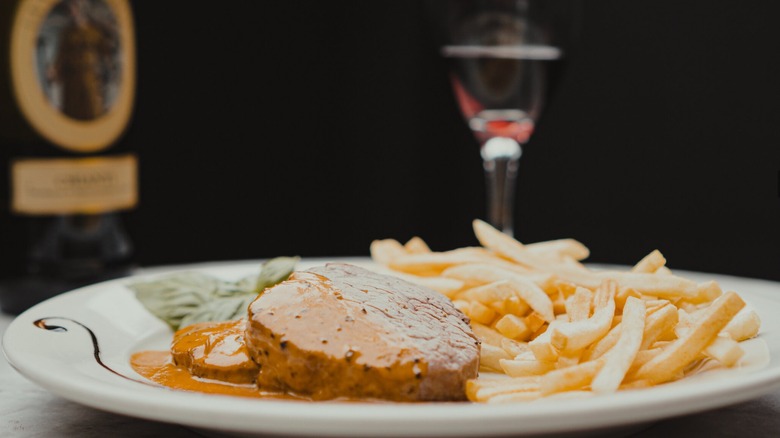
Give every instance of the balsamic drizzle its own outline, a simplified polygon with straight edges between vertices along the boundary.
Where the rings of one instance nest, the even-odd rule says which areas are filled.
[[[49,331],[60,333],[68,332],[67,328],[62,326],[50,324],[49,325],[48,320],[58,319],[68,321],[77,325],[86,330],[90,337],[93,347],[93,356],[95,360],[101,367],[118,376],[130,381],[143,384],[148,386],[159,387],[161,386],[150,382],[133,378],[125,375],[113,369],[105,364],[102,360],[100,354],[100,349],[98,340],[93,330],[81,323],[72,319],[64,317],[45,317],[32,322],[37,327]]]

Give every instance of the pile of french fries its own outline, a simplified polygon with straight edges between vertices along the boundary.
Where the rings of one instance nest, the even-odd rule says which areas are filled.
[[[745,308],[745,303],[736,292],[723,292],[716,282],[697,283],[675,275],[666,266],[666,261],[660,251],[653,251],[628,271],[594,271],[579,263],[590,255],[586,246],[570,238],[525,245],[479,220],[474,220],[474,230],[481,247],[470,247],[434,253],[422,239],[415,237],[405,244],[389,239],[372,241],[371,254],[374,261],[401,277],[436,290],[450,298],[456,307],[469,317],[474,331],[481,341],[480,371],[507,375],[474,379],[468,382],[467,395],[471,401],[495,403],[534,400],[544,397],[568,398],[642,388],[673,381],[714,365],[725,367],[736,367],[745,353],[739,343],[758,334],[760,322],[757,312]]]

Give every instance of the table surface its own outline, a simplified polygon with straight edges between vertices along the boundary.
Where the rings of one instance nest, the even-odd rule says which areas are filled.
[[[200,437],[204,434],[182,426],[137,419],[92,409],[58,397],[28,381],[11,367],[4,356],[0,355],[0,436],[5,438],[50,437],[74,437],[85,438],[109,436],[114,437],[151,437],[164,436],[168,438]],[[751,401],[720,409],[658,422],[629,436],[644,438],[657,437],[731,437],[735,436],[758,437],[780,436],[780,390]],[[0,338],[13,318],[9,315],[0,313]]]

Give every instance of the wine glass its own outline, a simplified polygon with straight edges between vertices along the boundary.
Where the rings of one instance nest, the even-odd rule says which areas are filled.
[[[553,44],[551,26],[545,15],[546,0],[468,0],[447,2],[447,43],[442,49],[442,54],[449,59],[451,83],[462,113],[481,146],[481,154],[486,175],[488,207],[488,221],[506,234],[513,235],[514,190],[522,147],[530,139],[542,108],[545,93],[546,71],[549,63],[562,57],[562,50]]]

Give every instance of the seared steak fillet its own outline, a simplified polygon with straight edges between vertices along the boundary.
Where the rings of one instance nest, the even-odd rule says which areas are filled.
[[[177,365],[188,369],[193,376],[241,384],[246,383],[253,383],[258,371],[256,363],[251,359],[243,338],[245,332],[246,320],[242,320],[223,322],[207,322],[190,325],[176,332],[171,347],[173,362]]]
[[[430,289],[415,285],[394,277],[379,274],[348,264],[329,264],[293,274],[290,279],[267,290],[250,305],[246,339],[251,355],[260,368],[256,383],[261,389],[285,391],[318,399],[349,398],[370,398],[400,401],[430,401],[465,400],[465,381],[477,376],[479,357],[479,342],[469,326],[467,317],[455,308],[447,298]]]

